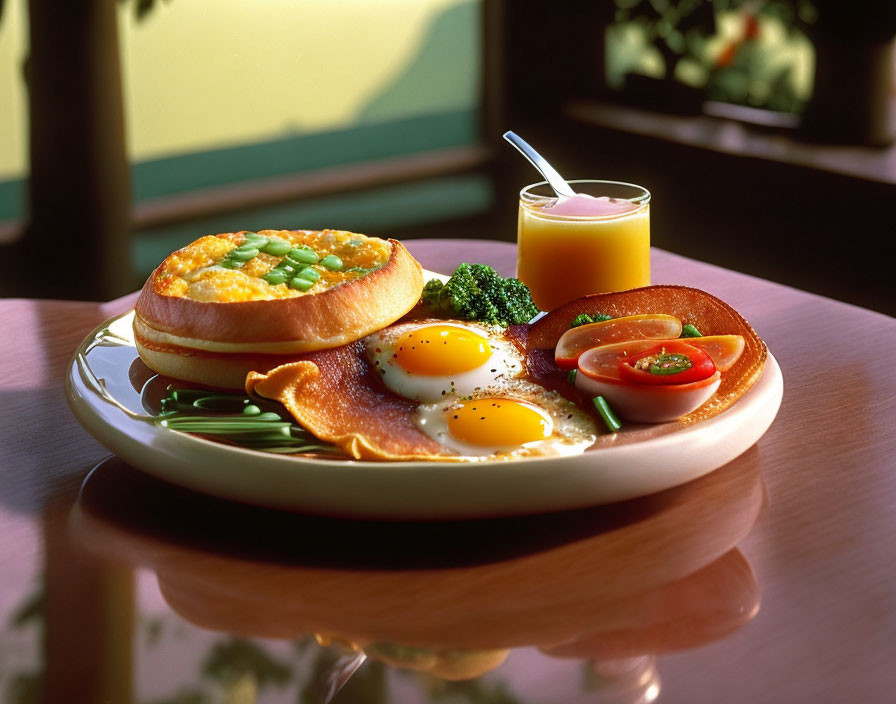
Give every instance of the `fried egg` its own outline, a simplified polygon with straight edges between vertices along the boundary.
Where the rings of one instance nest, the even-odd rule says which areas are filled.
[[[468,396],[456,397],[433,404],[423,404],[418,409],[415,422],[426,435],[458,455],[477,459],[579,454],[596,441],[596,429],[592,420],[576,406],[556,393],[521,379],[510,379],[487,390]]]
[[[396,324],[353,344],[311,353],[301,360],[275,368],[265,375],[251,373],[246,380],[249,392],[282,402],[300,424],[322,440],[334,443],[355,459],[458,461],[500,460],[581,453],[596,441],[597,429],[591,418],[569,400],[524,378],[524,362],[521,354],[499,329],[461,321],[424,320]],[[382,385],[370,372],[375,369]]]
[[[405,398],[426,403],[433,403],[449,397],[473,394],[518,377],[522,374],[524,364],[522,355],[512,343],[504,337],[501,329],[478,324],[453,321],[419,321],[394,325],[367,337],[365,343],[373,364],[388,389]]]

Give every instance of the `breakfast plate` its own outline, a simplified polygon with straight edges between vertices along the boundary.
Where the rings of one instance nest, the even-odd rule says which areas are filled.
[[[147,410],[144,391],[154,375],[140,360],[133,341],[133,311],[104,322],[81,343],[66,373],[66,396],[79,422],[106,447],[134,467],[163,480],[218,497],[272,508],[327,515],[384,519],[454,519],[527,514],[600,505],[651,494],[691,481],[728,463],[752,446],[767,430],[777,414],[783,394],[783,378],[777,361],[769,354],[758,382],[734,405],[715,416],[693,424],[667,423],[602,436],[596,446],[579,455],[456,463],[417,461],[380,462],[338,459],[321,456],[273,454],[214,441],[168,428]]]

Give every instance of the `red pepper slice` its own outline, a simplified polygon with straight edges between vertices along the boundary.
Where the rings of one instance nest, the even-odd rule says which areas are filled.
[[[619,360],[619,373],[622,380],[641,385],[679,385],[703,380],[715,373],[716,367],[711,357],[703,350],[683,342],[675,341],[668,341],[630,357],[624,357]]]

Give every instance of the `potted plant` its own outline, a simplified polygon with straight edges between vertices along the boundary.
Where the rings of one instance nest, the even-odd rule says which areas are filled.
[[[616,9],[612,24],[608,28],[608,47],[615,56],[608,56],[608,81],[621,91],[623,99],[630,103],[658,110],[680,113],[699,113],[704,98],[702,85],[695,85],[681,79],[682,69],[701,62],[705,39],[716,33],[714,4],[711,0],[616,0]],[[639,66],[631,57],[639,53],[642,59]]]

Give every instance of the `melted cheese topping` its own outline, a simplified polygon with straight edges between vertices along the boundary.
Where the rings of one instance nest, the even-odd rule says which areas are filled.
[[[230,269],[219,265],[227,254],[245,242],[245,233],[233,233],[205,236],[175,252],[164,261],[153,282],[155,293],[204,301],[227,302],[289,298],[319,293],[360,277],[384,265],[391,255],[391,246],[387,241],[345,231],[327,230],[319,232],[262,230],[257,234],[288,241],[293,247],[309,246],[322,258],[332,254],[340,258],[344,264],[340,271],[332,271],[318,264],[312,265],[321,277],[306,291],[291,288],[286,283],[270,284],[262,278],[284,259],[262,252],[238,269]]]

